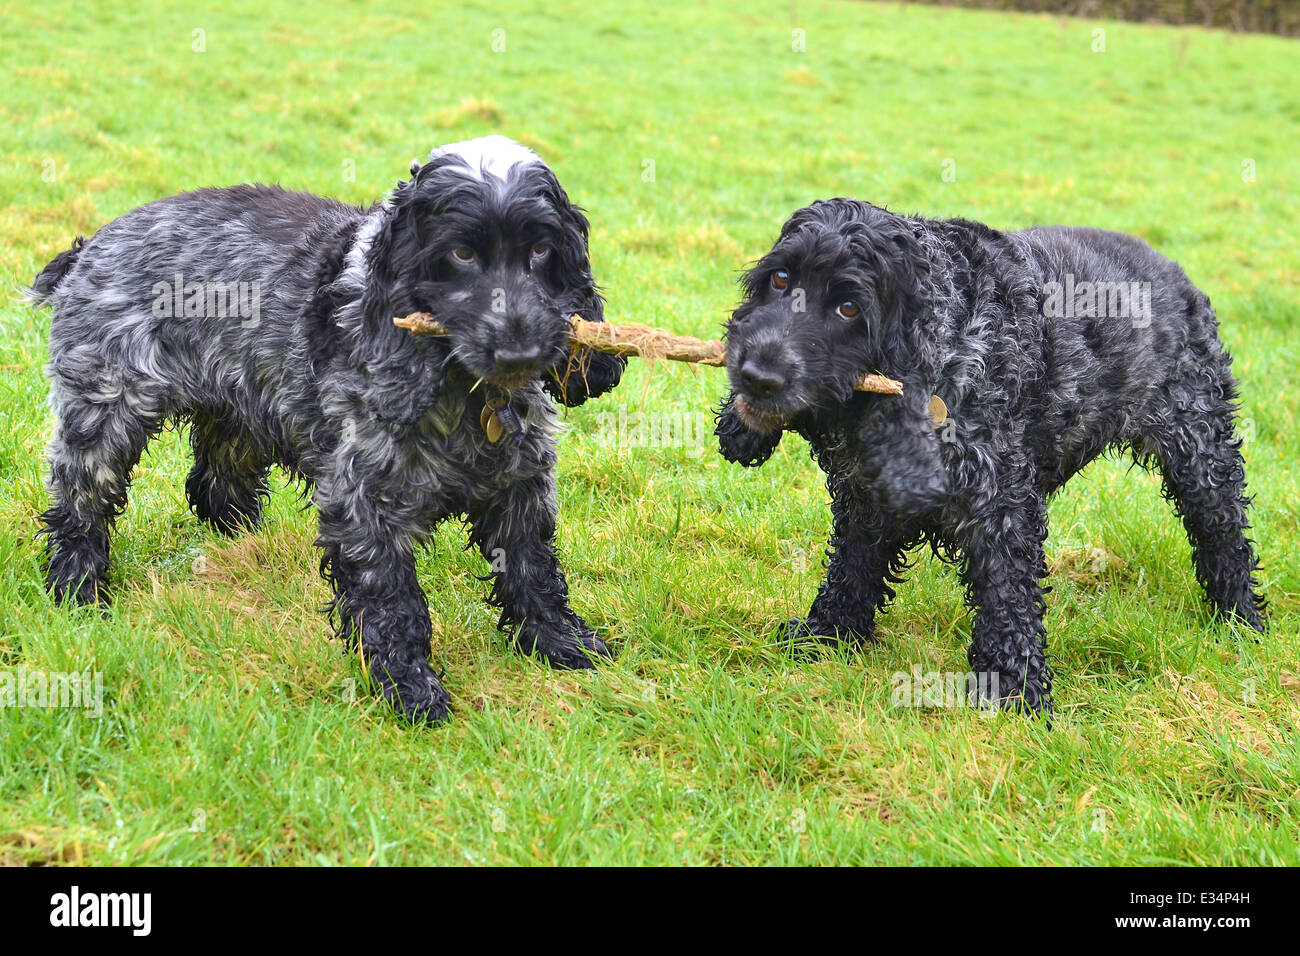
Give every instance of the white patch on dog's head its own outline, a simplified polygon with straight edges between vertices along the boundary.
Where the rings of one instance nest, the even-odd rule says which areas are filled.
[[[516,166],[543,162],[539,155],[532,150],[504,136],[492,135],[486,137],[445,145],[432,151],[429,157],[430,161],[446,156],[453,155],[460,158],[467,164],[472,175],[479,180],[485,180],[489,176],[504,181],[510,170]]]

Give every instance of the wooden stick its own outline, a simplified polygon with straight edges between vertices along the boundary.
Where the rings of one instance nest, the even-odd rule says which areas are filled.
[[[572,330],[571,340],[574,345],[605,353],[651,359],[665,359],[714,366],[725,366],[725,344],[717,340],[705,340],[673,334],[665,330],[637,324],[616,324],[586,321],[574,314],[570,319]],[[394,324],[417,334],[446,335],[448,330],[427,313],[414,313],[408,316],[394,318]],[[865,374],[856,386],[856,390],[886,394],[902,394],[902,383],[877,374]]]

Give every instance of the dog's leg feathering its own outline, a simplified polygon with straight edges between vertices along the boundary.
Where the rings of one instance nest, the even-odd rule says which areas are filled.
[[[195,462],[186,481],[187,497],[197,516],[223,535],[232,536],[240,530],[254,530],[260,522],[264,503],[269,497],[268,479],[270,460],[258,450],[252,439],[238,423],[212,413],[203,412],[194,414],[191,426],[191,443]]]
[[[877,610],[883,610],[895,595],[892,584],[899,582],[903,563],[904,540],[898,526],[880,515],[870,504],[854,497],[844,482],[827,482],[832,495],[833,531],[827,551],[828,561],[826,576],[806,618],[789,621],[789,637],[796,639],[836,640],[859,644],[874,641],[874,618]]]
[[[1169,422],[1156,438],[1157,456],[1164,479],[1164,495],[1174,503],[1192,546],[1195,574],[1216,614],[1223,618],[1237,620],[1257,631],[1265,630],[1265,600],[1259,592],[1258,560],[1247,532],[1249,527],[1244,465],[1239,440],[1234,434],[1232,409],[1225,402],[1217,410],[1199,418]]]
[[[471,538],[491,566],[492,591],[489,601],[501,610],[500,626],[517,628],[516,645],[525,654],[537,653],[556,667],[572,669],[591,668],[597,658],[613,656],[600,638],[569,606],[567,581],[558,563],[554,545],[557,510],[553,475],[548,471],[519,481],[492,498],[478,502],[470,512]]]
[[[132,469],[162,421],[157,402],[142,393],[128,395],[123,388],[111,384],[113,376],[101,371],[105,382],[98,395],[103,398],[116,391],[113,400],[89,402],[54,380],[53,401],[58,422],[49,453],[50,469],[47,485],[52,502],[43,515],[41,533],[46,535],[47,586],[57,602],[108,604],[107,575],[109,556],[109,533],[117,516],[125,506]]]
[[[1037,713],[1051,711],[1052,675],[1045,651],[1044,596],[1041,580],[1047,573],[1044,550],[1047,528],[1046,502],[1030,481],[1006,483],[995,502],[981,510],[979,524],[961,550],[964,555],[962,574],[969,603],[975,614],[968,660],[980,687],[991,692],[996,686],[996,699],[980,702],[1018,711]]]
[[[351,648],[359,647],[372,681],[392,706],[413,723],[435,723],[448,717],[450,699],[429,664],[431,626],[426,600],[417,580],[410,529],[414,514],[394,514],[392,507],[382,508],[358,487],[345,492],[332,482],[330,494],[316,493],[320,512],[320,533],[317,544],[323,548],[322,570],[334,589],[340,635]]]

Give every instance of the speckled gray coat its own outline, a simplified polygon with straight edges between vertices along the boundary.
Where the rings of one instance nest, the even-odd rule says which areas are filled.
[[[57,428],[50,450],[50,507],[44,516],[50,589],[60,600],[105,601],[111,524],[126,500],[131,471],[151,436],[170,420],[190,421],[195,463],[186,488],[197,514],[225,533],[257,523],[273,463],[306,480],[319,510],[323,569],[335,590],[342,635],[362,651],[375,684],[412,720],[440,720],[450,700],[429,666],[430,622],[412,551],[445,517],[463,516],[491,567],[492,595],[519,646],[559,666],[582,667],[609,651],[570,607],[554,550],[556,398],[573,405],[616,385],[624,363],[608,356],[568,353],[566,317],[574,311],[600,321],[602,307],[589,270],[586,221],[536,154],[498,136],[439,149],[384,201],[368,210],[275,187],[241,186],[181,194],[132,210],[52,261],[33,283],[32,299],[53,306],[48,373]],[[431,311],[451,330],[446,337],[418,336],[392,326],[393,315]],[[503,435],[493,442],[481,423],[486,399],[497,400]]]

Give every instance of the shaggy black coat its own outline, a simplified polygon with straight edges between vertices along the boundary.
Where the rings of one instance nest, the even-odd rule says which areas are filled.
[[[1128,449],[1141,465],[1157,467],[1190,539],[1196,575],[1215,611],[1263,629],[1256,558],[1248,532],[1244,465],[1234,426],[1237,389],[1209,301],[1176,265],[1134,237],[1093,229],[1051,227],[1006,234],[964,219],[941,221],[900,216],[864,202],[838,199],[815,203],[790,217],[772,250],[745,276],[743,300],[727,326],[730,395],[721,406],[717,429],[724,457],[753,467],[768,460],[786,428],[802,434],[826,475],[834,521],[825,580],[806,618],[791,621],[791,635],[870,640],[876,612],[892,599],[912,548],[924,542],[958,565],[975,618],[968,661],[985,687],[995,680],[1001,705],[1038,711],[1051,705],[1051,671],[1045,652],[1043,586],[1048,496],[1106,449]],[[854,392],[857,377],[874,370],[904,382],[902,398]],[[936,427],[929,407],[932,394],[946,405],[948,418]]]
[[[624,361],[583,351],[570,357],[566,319],[574,311],[599,322],[603,312],[588,262],[587,221],[537,154],[499,136],[437,149],[388,199],[369,210],[261,185],[199,190],[136,208],[56,258],[36,278],[30,296],[53,307],[48,372],[57,427],[50,447],[49,508],[44,515],[50,589],[59,600],[105,602],[111,525],[125,503],[132,469],[151,437],[170,420],[189,422],[194,464],[185,488],[196,514],[227,535],[259,523],[272,464],[304,480],[318,509],[322,570],[333,587],[342,637],[361,650],[374,683],[398,710],[416,721],[445,717],[450,699],[429,665],[431,626],[425,595],[416,579],[414,552],[440,520],[460,515],[491,567],[491,598],[519,647],[563,667],[586,667],[609,650],[569,606],[567,586],[555,554],[555,398],[574,405],[617,384]],[[393,316],[430,311],[451,331],[446,337],[417,336],[393,326]]]

